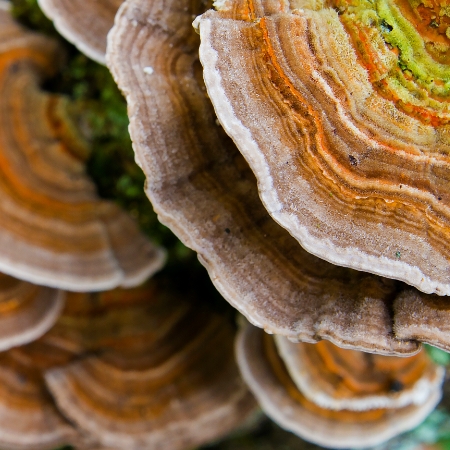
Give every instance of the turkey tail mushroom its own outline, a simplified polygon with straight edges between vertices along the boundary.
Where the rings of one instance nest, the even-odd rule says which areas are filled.
[[[2,274],[0,274],[0,352],[4,350],[31,342],[40,337],[52,327],[57,320],[64,306],[65,296],[65,292],[49,288],[33,285]]]
[[[71,444],[77,449],[159,449],[184,450],[221,437],[242,423],[255,408],[255,402],[240,376],[233,354],[234,329],[225,318],[215,314],[193,294],[175,292],[158,283],[152,282],[137,288],[91,293],[70,293],[63,313],[51,330],[35,342],[0,353],[0,447],[9,450],[51,450],[62,444]]]
[[[272,0],[231,0],[217,3],[219,11],[209,11],[195,22],[201,35],[200,58],[204,68],[205,83],[221,124],[237,145],[255,173],[262,201],[270,215],[293,235],[307,251],[335,264],[401,280],[427,293],[450,295],[450,192],[449,85],[450,69],[447,55],[450,45],[443,19],[448,3],[437,3],[433,11],[442,23],[435,31],[429,25],[428,3],[417,13],[411,2],[397,1],[383,2],[383,6],[363,0],[317,2]],[[425,44],[432,41],[438,42],[434,47]]]
[[[326,341],[316,344],[290,343],[283,337],[273,337],[248,324],[241,330],[236,343],[238,363],[243,377],[268,416],[284,428],[311,442],[330,448],[372,447],[420,424],[436,406],[442,395],[441,389],[445,370],[431,362],[423,352],[411,357],[404,358],[375,355],[341,349]]]
[[[341,346],[386,354],[412,354],[418,351],[418,342],[406,333],[398,340],[393,330],[393,302],[405,289],[404,284],[332,265],[306,252],[291,235],[271,218],[260,201],[254,175],[234,144],[219,126],[210,101],[206,93],[198,58],[199,39],[191,27],[192,18],[204,11],[205,5],[200,1],[126,0],[120,8],[108,40],[107,63],[127,99],[130,121],[130,131],[137,160],[147,177],[146,192],[161,220],[189,247],[196,251],[215,285],[224,297],[254,324],[276,334],[284,335],[291,339],[312,342],[325,338]],[[439,332],[436,346],[449,346],[449,334]],[[415,294],[408,289],[406,298]]]
[[[55,73],[62,62],[62,52],[55,42],[43,36],[26,31],[14,22],[7,11],[0,10],[0,172],[0,271],[24,280],[62,289],[86,291],[111,288],[119,285],[128,286],[140,284],[164,264],[164,251],[150,243],[139,231],[133,220],[113,203],[100,200],[85,170],[85,160],[89,153],[88,148],[70,117],[67,98],[46,93],[38,87],[45,77]]]
[[[114,17],[123,0],[42,0],[38,0],[39,5],[43,11],[54,23],[55,27],[66,39],[72,43],[83,53],[95,61],[101,64],[105,64],[106,45],[107,35],[114,23]]]
[[[66,364],[77,355],[59,348],[45,342],[44,338],[39,341],[22,347],[15,348],[0,354],[0,448],[7,450],[52,450],[63,445],[85,442],[78,432],[64,417],[58,410],[45,385],[42,371],[59,364]]]
[[[72,363],[51,369],[45,375],[47,384],[60,410],[86,435],[108,448],[135,450],[144,448],[177,450],[186,449],[217,439],[241,424],[254,408],[254,401],[239,375],[233,354],[234,331],[226,319],[211,312],[189,295],[171,292],[149,284],[138,290],[118,290],[82,298],[82,294],[72,294],[79,306],[63,317],[53,337],[54,342],[81,341],[81,346],[94,352]]]

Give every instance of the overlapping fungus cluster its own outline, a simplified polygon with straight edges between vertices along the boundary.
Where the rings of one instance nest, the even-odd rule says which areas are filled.
[[[234,330],[226,318],[214,313],[197,293],[168,287],[163,281],[142,283],[165,263],[165,251],[148,241],[131,218],[114,204],[99,198],[84,168],[90,145],[81,137],[68,98],[45,92],[41,87],[43,80],[56,72],[63,62],[64,54],[57,43],[43,36],[25,30],[12,20],[6,2],[0,2],[0,268],[5,274],[0,274],[0,447],[6,449],[50,450],[68,443],[79,449],[131,449],[156,448],[186,449],[220,437],[245,420],[254,407],[254,400],[241,379],[233,355]]]
[[[247,323],[237,337],[237,358],[243,377],[266,413],[284,427],[318,444],[335,448],[375,445],[419,424],[440,400],[443,374],[419,349],[423,341],[450,351],[450,310],[445,296],[450,294],[449,91],[450,2],[412,0],[219,0],[212,6],[201,0],[128,0],[103,3],[38,1],[62,34],[93,58],[107,64],[127,100],[131,134],[137,162],[147,177],[146,192],[161,221],[200,257],[219,292],[253,324],[277,335],[273,338]],[[196,302],[162,304],[154,316],[132,309],[118,315],[106,308],[99,317],[89,318],[99,299],[72,296],[65,314],[39,342],[48,342],[71,355],[38,371],[39,387],[58,415],[70,420],[71,443],[126,448],[187,448],[222,434],[245,417],[253,403],[237,375],[229,346],[233,333],[219,318],[204,318]],[[33,220],[17,227],[3,225],[18,243],[0,257],[0,268],[10,275],[51,286],[81,290],[136,284],[161,264],[161,253],[139,238],[130,244],[132,224],[118,209],[98,199],[83,172],[84,146],[67,147],[64,101],[37,89],[51,44],[43,56],[34,48],[22,63],[10,65],[1,85],[9,109],[29,118],[23,131],[14,135],[16,122],[5,113],[6,129],[0,131],[5,170],[16,181],[19,170],[27,170],[27,185],[11,197]],[[49,235],[51,260],[37,268],[33,263]],[[106,253],[114,255],[114,282],[106,283]],[[36,127],[29,105],[48,121]],[[90,288],[81,281],[94,271],[97,284]],[[203,388],[211,394],[203,403],[195,403]],[[17,249],[24,256],[16,265],[9,263]],[[204,370],[191,375],[191,359]],[[71,248],[82,263],[66,258]],[[66,170],[49,174],[59,161]],[[21,101],[10,87],[27,94]],[[56,220],[55,234],[44,234]],[[200,437],[192,431],[198,428],[209,431]],[[49,211],[49,204],[57,204],[58,215]],[[16,186],[12,182],[3,189],[7,194]],[[9,353],[28,352],[23,346]],[[110,412],[119,404],[118,416]]]

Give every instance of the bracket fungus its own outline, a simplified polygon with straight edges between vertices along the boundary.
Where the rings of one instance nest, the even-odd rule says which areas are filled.
[[[180,450],[190,448],[221,437],[241,423],[255,408],[254,400],[240,377],[233,353],[234,331],[226,319],[214,313],[186,293],[181,294],[150,284],[142,288],[129,291],[122,290],[88,295],[72,294],[72,313],[63,317],[52,338],[54,342],[81,341],[81,346],[91,352],[71,363],[47,371],[45,376],[48,387],[59,409],[84,434],[106,447],[131,450],[144,448]]]
[[[221,437],[242,423],[255,408],[255,402],[240,376],[233,354],[235,332],[226,319],[214,313],[197,299],[152,282],[130,290],[118,289],[106,292],[86,293],[70,293],[63,313],[51,330],[35,342],[0,353],[0,446],[6,450],[51,450],[60,445],[69,444],[80,450],[98,448],[122,449],[165,448],[184,450]]]
[[[88,1],[84,0],[38,0],[39,5],[47,16],[54,21],[55,28],[69,41],[75,45],[78,49],[92,59],[102,64],[105,64],[106,43],[107,35],[113,24],[115,15],[123,0],[92,0]]]
[[[26,31],[14,22],[7,11],[0,9],[0,271],[31,282],[64,289],[85,291],[111,288],[119,285],[130,286],[139,284],[161,267],[164,261],[164,251],[150,243],[138,229],[134,221],[115,204],[99,199],[93,184],[85,172],[85,160],[89,154],[87,145],[81,137],[69,112],[68,100],[63,97],[46,93],[38,87],[44,78],[55,73],[62,60],[61,51],[55,42],[43,36]]]
[[[369,447],[379,444],[420,424],[435,407],[441,397],[441,387],[444,376],[444,369],[432,363],[424,352],[405,358],[375,355],[349,350],[341,349],[326,341],[317,344],[291,343],[281,336],[273,337],[248,324],[240,332],[236,343],[238,363],[244,378],[265,412],[280,425],[307,440],[330,448]]]
[[[409,313],[412,317],[425,294],[408,289],[401,283],[333,265],[306,252],[291,235],[271,218],[260,201],[254,175],[234,144],[218,124],[210,101],[206,94],[198,58],[199,39],[191,27],[192,18],[203,12],[206,7],[201,1],[126,0],[117,13],[114,27],[108,37],[107,63],[128,102],[130,130],[137,161],[147,176],[146,192],[161,220],[189,247],[195,250],[221,294],[254,324],[272,333],[284,335],[293,340],[315,342],[325,338],[340,346],[387,354],[412,354],[418,351],[418,341],[433,340],[433,345],[450,350],[450,335],[438,331],[443,322],[448,320],[450,312],[443,299],[440,320],[428,322],[437,330],[433,335],[428,333],[416,334],[403,323],[395,324],[397,297],[405,301],[412,299]],[[403,333],[398,339],[395,330]]]
[[[428,27],[429,3],[389,0],[335,0],[326,2],[254,0],[217,1],[218,11],[209,11],[196,21],[201,37],[200,57],[208,92],[222,125],[235,142],[255,173],[262,201],[272,217],[292,234],[306,250],[332,263],[404,281],[427,293],[450,295],[450,249],[449,238],[450,214],[449,105],[448,101],[450,69],[448,65],[449,38],[442,31],[445,21],[434,30]],[[448,2],[440,2],[435,15],[441,18]],[[437,38],[435,47],[427,46],[426,41],[432,35]],[[422,5],[415,14],[413,4]]]
[[[58,318],[64,305],[65,295],[63,291],[53,289],[34,285],[8,276],[0,273],[0,352],[13,347],[25,344],[35,340],[41,336],[52,327]]]
[[[39,341],[0,353],[0,448],[7,450],[52,450],[68,443],[75,444],[84,442],[78,432],[64,417],[57,409],[45,385],[43,371],[56,365],[66,364],[77,355],[47,343],[44,338]]]

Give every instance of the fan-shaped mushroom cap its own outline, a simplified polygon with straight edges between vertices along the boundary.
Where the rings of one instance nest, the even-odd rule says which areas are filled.
[[[215,439],[239,424],[256,406],[240,377],[232,353],[233,331],[227,322],[184,294],[183,298],[159,284],[148,283],[140,288],[87,294],[69,293],[65,309],[55,326],[38,341],[0,353],[0,447],[7,449],[34,450],[51,450],[62,444],[72,444],[78,449],[143,449],[149,441],[152,448],[184,449],[209,439]],[[47,371],[52,391],[56,391],[57,405],[46,386],[43,375]],[[60,392],[61,383],[69,385],[67,391]],[[78,373],[84,373],[81,380],[76,380]],[[71,398],[73,405],[67,404],[67,397]]]
[[[398,408],[413,404],[423,404],[436,390],[436,386],[442,378],[443,369],[432,364],[427,356],[423,351],[412,357],[405,358],[381,356],[340,348],[325,340],[315,344],[295,344],[280,336],[274,336],[277,351],[286,366],[291,378],[306,398],[319,406],[327,409],[360,411],[383,408]]]
[[[438,33],[428,27],[428,16],[415,18],[411,2],[383,1],[380,5],[362,0],[322,2],[261,0],[217,2],[220,12],[209,11],[198,21],[202,41],[200,52],[208,92],[223,127],[236,143],[255,173],[263,203],[273,218],[284,227],[310,252],[333,263],[405,281],[424,292],[450,295],[450,193],[448,186],[450,175],[450,158],[448,84],[450,72],[446,55],[450,42],[445,34],[444,19]],[[429,50],[423,36],[436,33],[437,45],[444,55],[437,61],[436,48]]]
[[[304,251],[290,234],[272,220],[260,202],[254,177],[238,150],[218,125],[210,102],[205,93],[198,61],[198,37],[191,28],[192,16],[201,13],[203,6],[202,2],[146,0],[127,0],[119,10],[115,26],[109,35],[108,64],[128,100],[131,134],[137,159],[147,176],[147,193],[161,221],[171,228],[185,244],[196,251],[222,295],[254,324],[274,333],[310,342],[325,338],[341,346],[389,354],[414,353],[419,348],[405,333],[399,341],[393,333],[392,303],[405,287],[388,280],[332,265]],[[449,342],[449,334],[439,333],[437,339],[444,348]]]
[[[96,355],[87,356],[71,364],[50,370],[46,375],[47,384],[59,407],[67,417],[85,433],[97,439],[103,446],[128,450],[148,448],[157,449],[186,449],[221,436],[241,423],[254,407],[254,402],[240,378],[233,356],[233,330],[226,321],[195,302],[191,303],[171,294],[155,291],[132,292],[128,297],[126,290],[110,295],[95,294],[94,307],[85,308],[81,299],[81,308],[62,320],[60,332],[69,327],[79,331],[87,324],[86,317],[91,316],[89,332],[79,334],[85,341],[83,345],[96,351]]]
[[[123,0],[37,0],[44,13],[53,21],[56,28],[65,38],[71,42],[90,58],[105,65],[106,41],[107,35],[114,23],[114,17]]]
[[[173,294],[160,287],[157,283],[150,281],[139,287],[131,289],[115,289],[110,291],[86,293],[67,292],[67,299],[64,311],[51,331],[45,335],[46,342],[51,342],[57,347],[78,353],[89,351],[98,351],[122,345],[129,351],[133,347],[136,351],[147,348],[157,335],[163,339],[166,332],[176,333],[175,324],[182,328],[186,324],[181,320],[192,307],[188,302],[182,302]]]
[[[64,305],[65,296],[64,292],[44,287],[33,285],[2,274],[0,274],[0,351],[6,350],[12,347],[22,345],[35,340],[41,336],[53,326],[60,314]]]
[[[31,282],[71,290],[93,290],[111,288],[118,285],[129,286],[139,284],[162,266],[164,258],[164,252],[150,243],[139,231],[134,221],[114,204],[99,199],[93,184],[86,175],[84,162],[89,150],[71,122],[66,98],[44,93],[38,86],[43,77],[54,72],[61,60],[60,50],[54,42],[42,36],[25,31],[14,22],[6,11],[0,10],[0,172],[0,271]]]
[[[241,332],[237,341],[237,359],[243,377],[266,413],[281,426],[297,434],[303,438],[323,446],[335,448],[368,447],[379,444],[419,424],[435,407],[441,396],[441,386],[443,378],[443,369],[435,366],[422,353],[398,362],[396,357],[376,356],[367,354],[357,359],[375,360],[379,370],[384,364],[386,373],[381,370],[377,371],[380,380],[357,379],[366,371],[366,365],[362,363],[362,370],[352,358],[355,354],[341,358],[346,351],[335,348],[338,354],[332,355],[331,344],[322,341],[317,349],[310,344],[289,344],[301,348],[302,355],[317,353],[314,361],[307,356],[302,368],[308,374],[297,374],[297,385],[289,375],[297,369],[290,358],[280,359],[273,338],[249,324]],[[406,380],[405,389],[411,389],[408,403],[401,405],[394,405],[386,381],[390,375],[392,380]],[[348,409],[331,410],[323,407],[330,402],[321,398],[322,407],[318,403],[320,384],[324,388],[326,397],[333,396],[333,406],[337,406],[341,400],[347,398],[346,407],[352,391],[358,401],[352,406],[357,406],[356,410]],[[321,373],[320,378],[308,386],[314,390],[309,392],[298,389],[317,369],[314,365],[316,361],[328,372]],[[377,407],[372,398],[366,405],[367,409],[359,409],[363,404],[361,395],[374,394],[376,390],[377,395],[391,397],[381,401],[386,407]],[[417,382],[427,386],[427,395],[423,396],[414,391],[414,386]],[[324,348],[328,357],[321,360]],[[353,365],[353,373],[348,372],[349,364]],[[400,385],[391,384],[391,388],[399,389]],[[298,383],[299,377],[303,377],[303,383]],[[330,389],[331,382],[336,384]],[[296,352],[295,357],[302,357]]]
[[[45,385],[42,375],[42,371],[56,365],[65,364],[73,358],[73,354],[57,348],[42,341],[16,348],[0,354],[0,448],[7,450],[52,450],[64,444],[80,442],[78,433],[57,409]]]

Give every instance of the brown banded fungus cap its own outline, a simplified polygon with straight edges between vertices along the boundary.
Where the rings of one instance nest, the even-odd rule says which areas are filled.
[[[133,319],[129,313],[129,306],[136,302],[136,296],[142,304],[143,298],[154,290],[140,288],[132,291],[119,290],[102,293],[67,293],[68,300],[62,314],[53,328],[38,340],[27,345],[21,346],[0,354],[0,445],[1,449],[24,450],[52,450],[63,445],[72,444],[78,449],[92,449],[98,443],[90,437],[82,433],[71,424],[58,409],[45,383],[44,374],[49,369],[66,365],[101,345],[102,338],[109,340],[112,327],[126,326],[133,330]],[[106,307],[121,306],[116,312],[114,321],[104,312]]]
[[[37,0],[43,11],[50,19],[54,21],[55,28],[69,41],[75,45],[78,49],[92,59],[102,64],[105,64],[106,43],[107,35],[114,22],[114,17],[123,0]]]
[[[191,448],[222,436],[242,423],[255,406],[253,398],[240,377],[233,353],[234,331],[224,318],[213,313],[187,294],[174,293],[148,284],[139,290],[92,294],[88,297],[81,294],[71,294],[72,306],[49,337],[54,343],[77,342],[92,352],[70,364],[49,370],[46,374],[47,384],[59,408],[72,423],[103,446],[110,448],[136,450],[145,448],[178,450]]]
[[[308,400],[326,409],[362,411],[370,409],[389,408],[397,408],[413,404],[421,404],[434,395],[437,386],[442,380],[444,369],[432,364],[424,351],[420,352],[414,356],[405,358],[376,355],[353,350],[342,349],[325,340],[317,344],[293,343],[280,336],[274,336],[277,352],[284,362],[292,380]]]
[[[271,332],[297,340],[312,342],[325,338],[341,346],[388,354],[412,354],[418,350],[417,338],[421,341],[433,340],[433,344],[450,350],[449,334],[438,332],[450,318],[449,312],[442,308],[441,317],[428,321],[433,330],[417,335],[408,328],[409,318],[397,324],[395,330],[403,334],[399,340],[393,331],[398,297],[409,304],[409,313],[413,319],[425,296],[390,280],[332,265],[304,251],[293,237],[270,217],[259,199],[255,178],[234,144],[218,125],[209,99],[206,94],[198,59],[199,39],[191,27],[192,18],[205,10],[201,1],[126,0],[120,9],[108,43],[108,65],[127,99],[129,109],[130,129],[137,161],[147,176],[147,193],[161,221],[172,229],[185,244],[196,251],[215,285],[225,298],[254,324]],[[426,324],[429,316],[423,316]]]
[[[71,290],[95,290],[139,284],[161,267],[164,260],[164,252],[149,242],[139,231],[134,221],[113,203],[100,200],[91,181],[85,171],[85,160],[88,155],[88,147],[77,131],[74,121],[70,119],[68,99],[43,92],[39,86],[44,77],[54,74],[62,60],[61,52],[56,43],[40,35],[26,31],[17,25],[5,10],[0,10],[0,250],[0,271],[34,283]]]
[[[427,293],[450,295],[450,158],[450,106],[448,99],[450,84],[450,44],[447,11],[450,3],[401,0],[336,0],[312,2],[304,0],[227,0],[216,2],[219,11],[210,11],[197,20],[202,40],[200,52],[207,89],[221,123],[246,158],[256,176],[262,201],[272,217],[292,234],[306,250],[333,263],[404,281]],[[430,25],[433,16],[437,24]]]
[[[317,344],[289,343],[282,337],[275,338],[248,324],[240,333],[237,342],[237,359],[243,377],[266,413],[281,426],[314,443],[330,448],[372,447],[416,426],[426,418],[440,400],[444,369],[433,364],[423,352],[411,357],[404,358],[375,355],[341,349],[326,341]]]
[[[22,281],[0,273],[0,352],[13,347],[25,344],[35,340],[41,336],[52,327],[58,318],[64,305],[65,297],[65,292],[49,288],[38,286]]]
[[[64,417],[58,410],[45,385],[43,371],[55,366],[68,363],[76,354],[48,343],[43,338],[37,342],[13,349],[0,354],[0,448],[7,450],[52,450],[66,444],[77,444],[85,441],[78,432]]]

